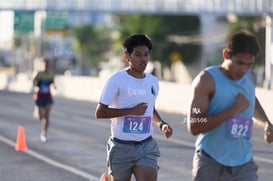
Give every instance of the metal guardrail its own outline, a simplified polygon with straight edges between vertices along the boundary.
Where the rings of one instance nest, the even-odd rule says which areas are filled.
[[[225,15],[229,13],[233,13],[241,15],[265,15],[263,14],[272,15],[273,13],[273,0],[2,0],[0,3],[0,10],[21,10],[34,11],[38,10],[59,11],[90,11],[94,12],[117,13],[124,13],[128,14],[132,13],[153,14],[202,14]]]

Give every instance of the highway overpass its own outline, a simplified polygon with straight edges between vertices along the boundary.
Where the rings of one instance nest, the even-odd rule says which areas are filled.
[[[132,13],[161,14],[203,14],[224,15],[229,13],[233,13],[241,15],[263,15],[265,14],[272,15],[273,11],[273,0],[2,0],[0,3],[0,10],[23,10],[34,11],[38,10],[57,11],[90,11],[94,12],[117,13],[124,13],[128,14]]]

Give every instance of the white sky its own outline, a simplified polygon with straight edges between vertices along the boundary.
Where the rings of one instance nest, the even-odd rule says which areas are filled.
[[[13,29],[13,19],[14,14],[13,11],[1,11],[0,14],[0,48],[5,49],[10,49],[12,45]]]

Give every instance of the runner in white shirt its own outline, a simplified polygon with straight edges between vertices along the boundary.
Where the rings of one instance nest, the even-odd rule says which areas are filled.
[[[123,46],[125,51],[123,56],[130,66],[113,74],[108,80],[103,90],[97,107],[96,114],[97,118],[111,118],[111,136],[109,139],[107,149],[107,161],[110,175],[111,173],[111,180],[116,181],[130,181],[133,173],[137,180],[146,181],[157,181],[158,168],[157,159],[160,155],[158,145],[152,137],[153,131],[153,127],[152,123],[160,127],[165,137],[168,138],[172,135],[172,128],[165,122],[161,119],[155,108],[155,102],[159,90],[158,81],[156,77],[148,73],[144,72],[149,60],[149,54],[152,47],[152,42],[148,36],[139,34],[131,36],[124,41]]]

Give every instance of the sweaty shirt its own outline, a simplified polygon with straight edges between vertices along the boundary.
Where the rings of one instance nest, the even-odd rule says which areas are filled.
[[[143,79],[139,79],[129,75],[125,69],[124,69],[115,73],[110,77],[106,83],[101,95],[99,102],[103,104],[108,105],[113,108],[130,108],[135,106],[142,102],[147,103],[148,107],[144,115],[140,116],[132,115],[128,115],[121,117],[111,119],[111,134],[112,136],[122,140],[128,140],[139,141],[143,140],[153,134],[152,117],[156,98],[158,94],[159,87],[157,78],[151,74],[145,73],[145,77]]]
[[[246,97],[250,104],[248,108],[238,114],[227,120],[214,129],[206,133],[199,134],[196,141],[196,150],[203,150],[218,162],[224,165],[229,166],[238,166],[244,164],[252,159],[252,143],[250,139],[253,125],[252,117],[254,113],[255,101],[255,87],[253,81],[252,73],[249,71],[239,80],[232,80],[226,77],[220,70],[217,66],[211,66],[204,70],[212,76],[214,81],[215,89],[215,93],[211,100],[209,104],[208,115],[216,114],[223,111],[231,106],[234,102],[235,98],[238,93],[242,93]]]

